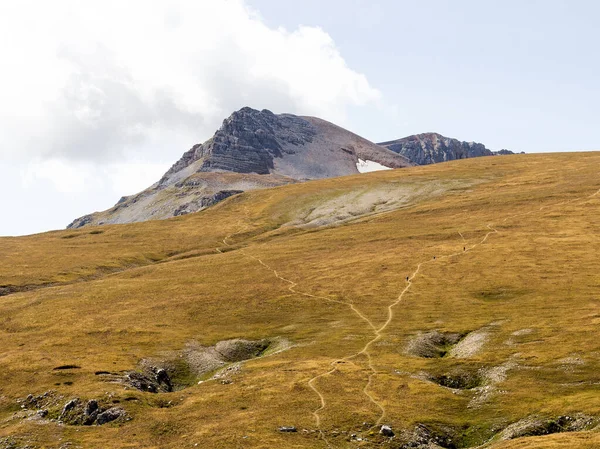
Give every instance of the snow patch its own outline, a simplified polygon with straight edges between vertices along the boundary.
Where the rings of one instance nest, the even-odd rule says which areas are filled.
[[[359,158],[356,164],[357,170],[361,173],[365,173],[377,171],[382,170],[388,170],[392,168],[385,166],[373,161],[367,160],[363,160]]]

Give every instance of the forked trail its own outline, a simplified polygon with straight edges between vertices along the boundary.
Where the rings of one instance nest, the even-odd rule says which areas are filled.
[[[360,319],[366,322],[374,332],[378,331],[376,327],[371,320],[370,320],[356,308],[354,304],[348,302],[336,300],[328,297],[315,295],[302,291],[296,289],[297,283],[280,275],[277,270],[273,268],[258,257],[247,252],[242,248],[238,249],[242,254],[255,260],[261,265],[272,272],[276,278],[288,284],[288,290],[293,293],[310,298],[348,306]],[[333,372],[338,368],[334,367],[328,372],[313,378],[307,383],[319,398],[320,402],[319,408],[311,412],[315,419],[316,425],[319,430],[321,438],[331,447],[331,446],[320,428],[320,417],[319,412],[326,407],[326,400],[323,394],[315,387],[314,383],[317,379]],[[243,232],[249,227],[248,220],[241,219],[237,222],[240,223],[238,230],[226,236],[222,241],[224,245],[229,247],[232,245],[227,241],[234,236]],[[369,399],[383,411],[383,407],[369,394],[365,392]],[[244,206],[246,217],[250,216],[247,207]],[[216,251],[222,253],[221,249],[217,248]],[[336,359],[332,364],[339,362]]]
[[[415,270],[407,279],[407,284],[393,303],[388,306],[388,317],[385,323],[380,327],[375,330],[375,336],[359,351],[341,360],[350,360],[363,354],[367,356],[368,360],[368,364],[371,371],[367,383],[363,389],[363,393],[374,403],[378,406],[381,411],[380,417],[372,428],[380,425],[387,415],[385,409],[368,391],[373,383],[373,377],[378,373],[372,363],[372,358],[369,352],[369,348],[381,338],[385,330],[390,324],[394,317],[394,308],[402,302],[404,296],[411,288],[414,279],[419,273],[424,265],[440,261],[465,254],[486,242],[491,235],[499,232],[491,223],[486,226],[490,231],[486,233],[480,241],[470,246],[463,247],[463,251],[459,251],[446,255],[426,260],[418,264]],[[560,206],[581,200],[584,202],[591,198],[600,195],[600,188],[595,192],[582,199],[578,198],[540,207],[538,211],[541,211],[547,208]],[[537,211],[533,210],[525,213],[512,215],[503,219],[503,223],[514,218],[532,214]],[[312,379],[309,384],[322,377],[328,376],[336,371],[336,367]],[[318,413],[325,408],[325,401],[321,399],[322,406],[312,414]],[[463,241],[467,241],[459,230],[458,233]],[[314,386],[313,388],[322,399],[322,396]],[[321,421],[317,419],[317,424]]]
[[[316,385],[317,381],[332,374],[337,371],[339,362],[350,361],[362,355],[366,356],[370,372],[367,382],[362,391],[365,396],[380,410],[380,416],[372,428],[380,425],[386,417],[386,409],[369,391],[375,377],[378,373],[373,363],[370,348],[382,338],[383,334],[394,318],[394,310],[403,300],[405,295],[411,288],[414,280],[421,271],[423,266],[463,255],[486,243],[490,236],[499,232],[492,224],[487,224],[489,231],[476,243],[469,246],[465,246],[459,251],[426,260],[418,263],[414,271],[406,280],[406,285],[395,300],[387,306],[387,318],[383,325],[378,327],[353,304],[348,302],[336,300],[325,296],[315,295],[297,289],[297,283],[280,275],[277,270],[270,266],[257,256],[247,253],[243,247],[239,250],[242,254],[255,260],[266,269],[270,270],[276,278],[288,284],[288,290],[296,294],[310,298],[348,306],[352,312],[368,325],[375,335],[360,350],[341,359],[337,359],[330,363],[331,368],[327,371],[315,376],[308,381],[309,386],[319,398],[320,406],[312,412],[320,436],[329,447],[333,447],[326,437],[321,428],[321,413],[327,406],[326,398]],[[577,201],[579,199],[573,199],[550,205],[541,206],[538,210],[534,210],[524,213],[511,215],[503,219],[503,223],[511,219],[528,215],[538,212],[550,207],[555,207]],[[248,220],[240,219],[240,230],[226,236],[223,240],[223,245],[230,247],[228,240],[249,227]],[[585,202],[590,198],[600,195],[600,188],[596,192],[583,198]],[[462,233],[458,230],[463,245],[467,242]],[[249,210],[245,207],[246,216],[249,217]],[[217,252],[223,252],[219,248]]]
[[[309,380],[309,385],[319,396],[321,400],[321,406],[313,412],[318,428],[320,425],[320,418],[319,414],[326,406],[326,400],[314,384],[319,379],[325,377],[334,373],[337,369],[336,365],[341,361],[349,361],[364,354],[367,358],[370,373],[366,384],[362,391],[369,399],[369,400],[379,408],[380,412],[380,416],[373,427],[380,425],[386,415],[385,407],[373,397],[369,390],[372,384],[374,376],[377,376],[377,371],[373,363],[369,348],[381,338],[383,333],[393,320],[394,316],[394,308],[403,301],[404,296],[410,289],[414,279],[419,273],[424,265],[461,255],[471,251],[478,246],[485,243],[491,234],[499,232],[489,224],[488,227],[490,231],[485,234],[481,241],[468,247],[464,247],[462,251],[458,251],[447,255],[429,259],[418,264],[415,270],[407,279],[406,285],[399,295],[387,308],[387,319],[384,324],[377,328],[373,327],[374,333],[374,337],[366,343],[362,349],[355,353],[338,360],[332,361],[332,369],[316,376]]]
[[[349,357],[349,359],[365,354],[368,359],[368,364],[371,371],[367,383],[363,389],[365,395],[372,397],[368,391],[373,381],[373,377],[378,373],[372,363],[372,358],[369,352],[369,348],[381,338],[383,333],[393,320],[395,307],[402,302],[405,294],[411,289],[414,279],[419,273],[424,265],[438,262],[447,259],[465,254],[470,251],[483,244],[487,241],[490,235],[499,232],[489,223],[486,228],[490,229],[479,242],[467,247],[464,247],[462,251],[458,251],[453,253],[429,259],[418,264],[414,272],[407,279],[407,284],[393,303],[390,304],[387,309],[387,319],[383,325],[375,330],[375,335],[361,350]],[[385,408],[380,404],[378,404],[381,410],[380,416],[374,426],[380,425],[386,416]]]

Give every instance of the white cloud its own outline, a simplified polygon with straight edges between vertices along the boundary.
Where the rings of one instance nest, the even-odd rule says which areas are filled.
[[[154,160],[165,160],[164,149],[168,142],[187,140],[187,145],[176,150],[177,155],[189,146],[210,136],[223,118],[242,106],[267,107],[277,111],[317,115],[343,124],[347,107],[378,101],[380,92],[371,87],[364,76],[348,68],[330,36],[319,28],[301,27],[293,31],[269,28],[241,0],[207,1],[58,1],[54,2],[5,2],[0,8],[0,28],[9,45],[1,48],[2,71],[0,93],[5,100],[0,106],[2,135],[10,136],[14,145],[1,144],[3,156],[62,158],[68,160],[113,161],[117,158],[143,154]]]
[[[36,186],[42,181],[48,181],[58,193],[74,193],[83,192],[97,186],[98,178],[90,176],[91,168],[88,164],[80,164],[68,163],[62,160],[51,159],[49,160],[39,160],[29,163],[25,168],[21,170],[21,184],[24,189],[36,189]],[[96,186],[92,186],[87,183],[96,183]]]
[[[66,161],[61,159],[42,159],[30,162],[20,169],[20,179],[22,188],[30,190],[36,189],[40,182],[48,183],[58,194],[76,195],[83,198],[90,191],[111,193],[114,199],[118,196],[133,194],[157,181],[168,168],[170,164],[157,163],[142,161],[130,161],[103,165],[99,166],[87,161],[81,162]]]
[[[25,1],[0,3],[0,99],[0,162],[25,167],[21,172],[22,187],[29,190],[50,185],[61,194],[88,194],[93,198],[135,193],[153,182],[189,147],[210,137],[226,116],[243,106],[318,116],[344,125],[349,108],[367,105],[379,107],[380,93],[370,85],[365,76],[348,67],[330,36],[320,28],[303,26],[295,30],[269,28],[242,0],[140,1],[58,0],[51,2]],[[45,191],[50,201],[53,193]]]
[[[140,186],[148,187],[160,179],[163,174],[168,170],[171,164],[152,163],[140,161],[131,161],[126,163],[114,165],[107,172],[107,176],[110,180],[114,192],[119,195],[126,196],[136,193],[140,190]]]

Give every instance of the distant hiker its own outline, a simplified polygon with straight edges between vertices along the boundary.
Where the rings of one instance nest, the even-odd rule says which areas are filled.
[[[465,248],[464,246],[463,251],[466,251],[466,247]]]
[[[436,256],[433,256],[434,261],[436,258]]]
[[[406,279],[407,283],[409,281],[409,277],[407,275]]]

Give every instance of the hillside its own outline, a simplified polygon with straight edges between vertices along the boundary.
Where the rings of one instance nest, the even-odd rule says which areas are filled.
[[[424,165],[460,159],[485,156],[491,156],[497,154],[505,155],[513,153],[508,150],[501,150],[496,153],[488,149],[481,143],[461,141],[457,139],[445,137],[436,133],[423,133],[395,140],[380,143],[378,144],[396,153],[405,157],[417,165]]]
[[[46,448],[464,448],[523,449],[600,447],[600,344],[597,337],[600,307],[597,253],[600,249],[600,152],[478,158],[286,185],[238,194],[198,213],[163,220],[58,231],[0,241],[0,448]]]
[[[154,219],[163,219],[198,211],[243,191],[265,188],[309,180],[349,175],[359,173],[359,161],[370,161],[391,168],[398,168],[413,165],[406,158],[333,124],[314,117],[301,117],[290,114],[274,114],[267,110],[259,111],[245,106],[225,120],[213,137],[204,143],[195,145],[188,151],[153,185],[138,194],[123,198],[112,208],[106,211],[87,215],[74,220],[67,228],[76,228],[93,225],[138,222]]]

